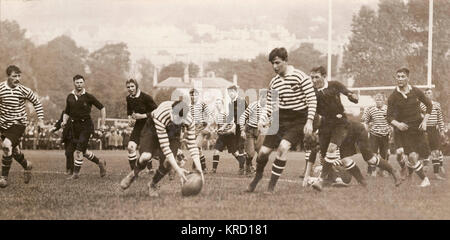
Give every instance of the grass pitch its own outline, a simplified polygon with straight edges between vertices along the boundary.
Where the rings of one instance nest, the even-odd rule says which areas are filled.
[[[392,179],[388,177],[367,178],[369,187],[365,190],[353,181],[349,188],[326,188],[321,192],[316,192],[310,188],[302,188],[299,176],[304,166],[304,154],[295,152],[289,154],[287,166],[276,187],[276,194],[271,195],[262,194],[267,187],[273,156],[266,168],[265,177],[258,186],[255,193],[243,193],[252,178],[237,175],[238,162],[228,154],[221,154],[217,175],[205,175],[206,181],[201,193],[194,197],[182,197],[178,176],[171,182],[167,175],[161,182],[160,198],[154,199],[148,196],[147,182],[151,181],[151,176],[142,176],[128,189],[124,191],[120,189],[119,182],[129,171],[126,151],[94,151],[98,157],[107,161],[107,176],[100,179],[98,167],[85,159],[81,172],[80,179],[74,181],[66,180],[64,151],[24,151],[26,158],[33,162],[33,178],[29,184],[23,184],[22,168],[14,161],[9,178],[9,187],[0,190],[0,219],[174,219],[178,220],[199,219],[359,219],[450,219],[450,197],[449,180],[441,181],[434,180],[431,167],[427,173],[433,186],[424,189],[417,186],[421,181],[415,174],[411,181],[406,181],[398,188],[394,187]],[[355,158],[365,176],[367,164],[361,160],[360,155]],[[211,167],[212,151],[206,151],[208,168]],[[391,156],[390,163],[398,169],[396,161]],[[185,167],[190,168],[192,161],[188,161]],[[444,166],[448,167],[445,160]]]

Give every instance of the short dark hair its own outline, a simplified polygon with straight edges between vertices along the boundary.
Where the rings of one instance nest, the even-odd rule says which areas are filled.
[[[130,78],[132,79],[130,79],[126,81],[126,85],[130,84],[128,83],[133,83],[136,87],[137,90],[139,88],[139,84],[138,84],[137,80]]]
[[[427,91],[433,91],[432,88],[429,88],[425,89],[425,93]]]
[[[315,67],[310,71],[312,72],[319,73],[323,76],[327,75],[327,70],[322,66],[317,66],[319,67]]]
[[[269,62],[274,62],[272,61],[276,58],[274,57],[278,57],[284,61],[288,61],[288,55],[287,50],[283,47],[279,48],[275,48],[270,52],[269,57]]]
[[[73,81],[75,81],[79,79],[81,79],[85,80],[83,76],[78,74],[73,77]]]
[[[237,88],[238,89],[236,85],[231,85],[233,86],[230,86],[226,89],[229,90],[236,90],[237,92]]]
[[[396,73],[400,73],[402,72],[405,73],[409,78],[409,72],[410,72],[408,68],[404,67],[401,68],[396,71]]]
[[[6,72],[7,76],[10,76],[13,72],[20,73],[21,73],[21,72],[20,68],[14,65],[11,65],[7,67]]]
[[[197,89],[193,88],[191,90],[190,88],[189,95],[193,95],[196,94],[194,93],[199,94],[199,91]]]

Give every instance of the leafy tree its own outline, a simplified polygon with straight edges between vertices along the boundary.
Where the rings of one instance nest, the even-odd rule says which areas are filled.
[[[139,72],[141,73],[142,79],[141,77],[140,87],[144,92],[151,93],[153,88],[153,79],[155,68],[151,61],[145,58],[143,58],[137,61],[137,62],[139,66]]]

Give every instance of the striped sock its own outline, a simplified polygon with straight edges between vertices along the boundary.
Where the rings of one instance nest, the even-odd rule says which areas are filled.
[[[12,155],[15,160],[25,169],[27,168],[27,160],[25,160],[24,155],[23,153],[18,153],[20,154],[14,154]]]
[[[408,166],[410,174],[415,171],[418,176],[423,180],[426,177],[423,171],[423,165],[421,161],[417,161],[417,162],[414,166],[410,165]]]
[[[131,170],[134,170],[135,166],[136,166],[137,154],[136,152],[132,152],[134,153],[129,153],[128,155],[128,159]]]
[[[213,158],[213,166],[212,164],[213,169],[217,169],[219,162],[219,155],[214,155]]]
[[[272,166],[272,171],[271,178],[269,183],[268,188],[269,191],[273,191],[278,180],[282,173],[284,169],[286,164],[286,160],[281,160],[277,158],[276,158]]]
[[[206,168],[206,160],[204,155],[202,155],[200,157],[200,161],[203,172]]]
[[[444,157],[442,151],[440,151],[438,160],[439,162],[440,167],[444,166],[443,165],[443,159]]]
[[[440,159],[432,159],[432,162],[431,160],[433,167],[434,173],[439,173],[439,169],[441,165]]]
[[[85,154],[84,153],[84,157],[93,162],[96,164],[99,164],[99,159],[93,154],[95,153],[90,152]]]
[[[12,162],[12,156],[3,156],[2,161],[2,176],[7,177],[8,177]]]

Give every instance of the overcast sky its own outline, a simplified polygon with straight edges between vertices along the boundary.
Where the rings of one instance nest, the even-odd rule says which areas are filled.
[[[278,27],[286,30],[298,39],[311,38],[327,38],[328,6],[328,0],[195,0],[191,1],[181,0],[36,0],[29,1],[22,0],[0,0],[1,8],[1,19],[16,20],[21,26],[27,30],[27,35],[37,44],[42,44],[62,34],[68,35],[76,41],[78,45],[85,47],[91,51],[99,48],[107,42],[114,43],[121,41],[127,43],[133,59],[150,56],[159,50],[192,46],[199,38],[199,25],[206,26],[206,31],[212,28],[216,31],[231,31],[235,29],[257,29],[264,30]],[[349,35],[352,16],[364,4],[376,8],[378,0],[333,0],[333,38],[341,38]]]

